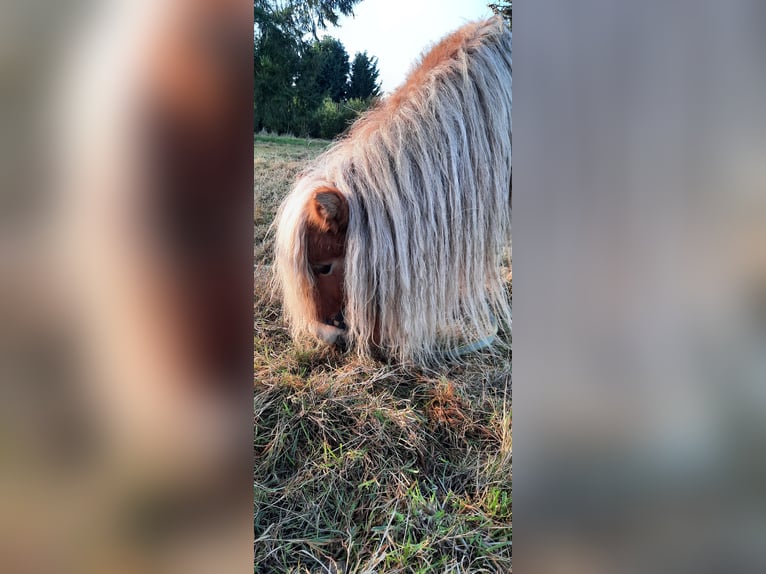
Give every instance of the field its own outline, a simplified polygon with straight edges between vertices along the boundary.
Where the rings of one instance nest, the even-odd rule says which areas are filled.
[[[478,354],[465,364],[433,372],[363,361],[328,348],[295,346],[282,325],[279,305],[268,288],[270,248],[268,229],[277,207],[304,163],[322,152],[328,142],[256,136],[255,144],[255,215],[254,402],[254,569],[255,573],[510,572],[512,549],[512,462],[511,357]]]

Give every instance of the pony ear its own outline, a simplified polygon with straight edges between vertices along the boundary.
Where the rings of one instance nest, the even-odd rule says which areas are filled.
[[[310,204],[309,215],[312,222],[320,231],[336,233],[344,232],[347,228],[348,224],[348,202],[338,189],[327,187],[323,187],[316,190]]]

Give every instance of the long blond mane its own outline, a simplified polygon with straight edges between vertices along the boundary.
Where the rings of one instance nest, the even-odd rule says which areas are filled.
[[[305,208],[313,190],[324,185],[337,186],[349,203],[350,220],[347,234],[345,270],[345,314],[348,343],[361,354],[372,353],[374,332],[378,327],[381,347],[394,359],[421,364],[444,361],[464,343],[488,335],[500,324],[510,328],[511,310],[501,265],[504,250],[510,246],[511,216],[510,193],[512,144],[512,83],[511,36],[500,17],[464,25],[424,55],[403,86],[355,123],[348,134],[315,160],[282,205],[276,220],[275,270],[283,295],[284,311],[295,337],[315,330],[316,316],[312,300],[313,283],[305,252]]]

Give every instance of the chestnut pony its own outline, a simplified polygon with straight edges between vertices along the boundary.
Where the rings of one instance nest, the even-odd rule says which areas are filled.
[[[276,216],[275,276],[282,293],[284,310],[294,336],[312,335],[330,343],[345,342],[362,355],[383,353],[399,361],[428,364],[455,357],[473,341],[490,338],[500,325],[511,326],[511,309],[501,264],[510,247],[512,103],[511,33],[499,17],[467,24],[441,41],[422,57],[403,85],[350,127],[349,133],[323,153],[303,172]],[[503,348],[499,339],[492,346]]]

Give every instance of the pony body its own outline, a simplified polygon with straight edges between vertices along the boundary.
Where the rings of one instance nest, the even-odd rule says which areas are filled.
[[[430,363],[453,355],[462,343],[486,336],[500,323],[511,326],[510,302],[500,267],[504,249],[510,245],[512,125],[511,120],[512,95],[511,34],[499,17],[466,25],[441,41],[424,56],[400,88],[354,124],[347,135],[318,157],[299,179],[277,214],[275,271],[283,296],[284,310],[294,336],[312,334],[332,343],[341,337],[362,355],[379,350],[403,362]]]

